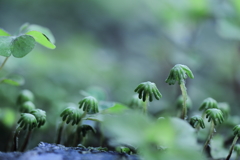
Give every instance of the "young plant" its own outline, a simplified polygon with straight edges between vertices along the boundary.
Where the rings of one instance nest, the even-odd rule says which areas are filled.
[[[211,139],[212,139],[215,129],[215,126],[219,124],[223,123],[224,119],[222,111],[220,109],[212,108],[210,109],[208,109],[204,112],[206,112],[206,117],[211,124],[211,125],[208,137],[204,145],[203,150],[204,151],[209,144]]]
[[[240,136],[240,125],[236,125],[233,129],[234,135],[235,136],[233,140],[232,145],[231,145],[229,153],[226,159],[227,160],[229,160],[231,156],[232,152],[237,141]]]
[[[203,130],[205,127],[204,121],[202,117],[198,115],[194,115],[196,116],[192,116],[190,119],[190,124],[193,128],[197,128],[201,127]]]
[[[21,104],[19,109],[21,113],[30,113],[33,109],[34,111],[35,107],[34,103],[30,101],[28,101],[24,102],[23,104]]]
[[[213,108],[217,108],[218,110],[219,106],[218,108],[218,104],[216,100],[210,97],[208,98],[206,98],[202,103],[199,109],[199,111],[204,111],[204,112],[209,109]]]
[[[39,128],[45,124],[46,120],[46,112],[40,109],[35,109],[33,110],[29,113],[35,116],[33,117],[35,117],[37,121],[37,125],[36,128]],[[30,129],[30,131],[28,131],[27,137],[26,137],[24,142],[23,143],[22,147],[20,151],[22,151],[23,152],[26,148],[28,144],[31,134],[32,129],[31,131]]]
[[[146,82],[144,82],[138,85],[136,89],[134,91],[138,93],[138,98],[143,100],[144,103],[145,101],[143,108],[143,113],[146,114],[147,114],[148,101],[152,102],[153,101],[153,97],[155,97],[158,101],[162,96],[157,87],[156,84],[149,81]]]
[[[37,127],[37,121],[34,115],[33,115],[29,113],[22,113],[15,131],[13,141],[13,146],[12,150],[15,151],[19,150],[18,149],[18,136],[21,130],[27,130],[28,134],[27,132],[27,137],[25,138],[29,138],[30,134],[33,129]]]
[[[177,81],[180,86],[180,87],[182,94],[183,98],[182,109],[182,113],[181,117],[182,119],[186,119],[187,113],[187,108],[186,104],[188,95],[187,94],[187,90],[185,84],[185,79],[188,77],[193,79],[194,77],[193,73],[192,72],[186,65],[178,64],[172,68],[168,77],[168,78],[164,81],[170,85],[174,85]]]
[[[91,96],[87,96],[89,97],[86,97],[79,102],[79,108],[83,110],[84,112],[84,113],[81,118],[83,118],[87,115],[85,114],[95,114],[99,112],[98,105],[98,101],[96,100],[97,99]]]
[[[19,34],[17,35],[11,35],[7,32],[2,29],[0,29],[0,45],[1,43],[0,50],[0,55],[6,57],[1,66],[0,67],[1,70],[5,64],[10,56],[12,55],[16,58],[21,58],[27,55],[35,46],[36,42],[50,49],[54,49],[55,48],[54,41],[55,41],[53,36],[49,29],[37,25],[25,23],[25,24],[20,27]]]
[[[17,99],[17,105],[22,105],[24,102],[29,101],[33,102],[34,100],[34,96],[32,92],[28,90],[22,90],[18,96]]]
[[[82,114],[80,110],[76,107],[72,106],[70,106],[68,107],[62,111],[61,115],[59,116],[62,117],[62,122],[59,127],[58,131],[58,135],[56,140],[56,144],[60,144],[61,142],[62,132],[64,127],[64,123],[69,124],[71,122],[72,126],[73,125],[77,124],[76,125],[80,122]]]

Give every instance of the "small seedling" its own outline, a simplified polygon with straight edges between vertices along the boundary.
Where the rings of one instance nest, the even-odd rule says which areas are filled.
[[[91,96],[87,96],[89,97],[86,97],[79,102],[79,108],[83,110],[84,112],[84,116],[83,114],[82,118],[85,117],[86,114],[94,114],[99,112],[98,105],[98,101],[96,100],[97,99]]]
[[[236,125],[233,129],[234,135],[235,136],[233,140],[232,145],[231,145],[229,153],[226,159],[227,160],[231,159],[230,158],[235,145],[236,144],[238,139],[240,136],[240,125]]]
[[[186,104],[188,95],[187,94],[187,90],[185,84],[185,79],[188,77],[193,79],[194,77],[193,73],[192,72],[186,65],[178,64],[172,68],[168,77],[168,78],[164,81],[170,85],[174,85],[177,81],[180,86],[180,87],[182,94],[183,98],[182,109],[182,113],[181,117],[182,119],[186,119],[187,113],[187,108]]]
[[[143,113],[146,114],[147,114],[148,101],[152,102],[153,101],[153,97],[155,97],[158,101],[162,96],[157,87],[156,84],[149,81],[146,82],[144,82],[138,85],[136,89],[134,91],[138,93],[139,100],[140,99],[142,99],[145,103],[143,109]]]
[[[204,151],[209,144],[211,139],[212,139],[213,135],[213,134],[215,131],[215,126],[219,124],[223,123],[224,119],[222,111],[220,109],[212,108],[211,109],[207,109],[206,112],[206,117],[208,120],[208,122],[211,122],[211,125],[208,137],[204,145],[203,150]]]
[[[69,124],[71,122],[72,126],[73,125],[77,124],[76,125],[80,122],[81,118],[82,115],[81,110],[80,111],[77,107],[71,106],[68,107],[62,111],[61,115],[59,116],[62,117],[62,122],[59,127],[58,131],[58,135],[56,140],[56,144],[60,144],[62,135],[62,132],[64,127],[64,123]]]
[[[28,90],[22,90],[18,96],[17,99],[17,105],[22,105],[24,102],[28,101],[32,101],[33,103],[34,99],[34,96],[32,92]]]
[[[192,116],[190,119],[190,125],[194,128],[202,127],[200,128],[204,129],[205,127],[204,121],[202,117],[198,115],[194,115],[196,116]]]
[[[29,113],[22,113],[20,118],[18,122],[18,126],[17,126],[14,134],[13,145],[13,151],[17,151],[18,147],[18,136],[21,130],[26,130],[28,131],[26,139],[28,139],[32,130],[37,127],[37,121],[34,115],[33,115]]]
[[[30,101],[28,101],[24,102],[24,103],[20,105],[20,107],[19,111],[22,113],[30,113],[33,109],[34,111],[35,107],[34,103]]]
[[[210,97],[208,98],[206,98],[202,103],[199,109],[199,111],[206,111],[208,109],[215,108],[219,108],[218,105],[217,101],[214,99]]]
[[[46,112],[40,109],[35,109],[30,112],[30,113],[35,116],[36,119],[38,123],[37,126],[39,128],[45,124],[46,120]]]
[[[81,135],[77,137],[79,138],[82,137],[81,142],[84,146],[86,136],[89,131],[94,132],[92,133],[96,133],[95,129],[91,126],[89,125],[83,124],[85,125],[82,125],[77,128],[77,134],[79,134]],[[80,141],[78,138],[77,142],[79,143]]]

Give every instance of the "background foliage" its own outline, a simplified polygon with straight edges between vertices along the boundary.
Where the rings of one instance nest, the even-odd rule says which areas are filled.
[[[37,107],[46,110],[48,119],[45,127],[36,133],[29,147],[34,146],[40,141],[53,142],[55,129],[60,119],[60,113],[68,102],[77,104],[83,96],[79,94],[81,90],[87,90],[91,87],[101,87],[107,94],[106,100],[128,104],[134,92],[135,87],[140,83],[148,80],[156,83],[163,97],[160,101],[151,103],[150,112],[156,115],[160,115],[162,110],[167,108],[171,111],[175,109],[175,102],[180,93],[179,86],[170,86],[164,82],[171,68],[178,63],[187,65],[194,74],[195,78],[187,81],[188,96],[192,99],[193,107],[192,112],[197,111],[203,99],[211,97],[220,102],[229,102],[233,115],[239,112],[240,74],[239,58],[240,23],[239,19],[240,11],[240,2],[236,0],[223,1],[193,0],[167,0],[124,0],[120,1],[110,0],[66,1],[62,0],[54,1],[30,1],[26,0],[16,1],[0,0],[0,27],[14,34],[23,23],[28,22],[32,24],[38,24],[49,28],[53,33],[56,39],[56,50],[50,50],[38,45],[29,55],[20,59],[11,57],[4,68],[0,73],[1,77],[13,74],[22,75],[25,80],[25,84],[17,87],[4,84],[0,84],[0,116],[2,125],[1,142],[7,139],[19,116],[16,106],[16,98],[21,89],[29,89],[36,95],[35,102]],[[170,115],[175,115],[175,112],[169,112]],[[3,145],[0,150],[5,150]],[[3,56],[0,60],[3,61]]]

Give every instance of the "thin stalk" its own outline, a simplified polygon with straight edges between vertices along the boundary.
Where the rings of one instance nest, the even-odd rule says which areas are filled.
[[[211,124],[208,137],[204,145],[202,152],[206,149],[209,144],[211,139],[212,139],[214,133],[215,127],[214,123],[215,122],[211,121]]]
[[[17,151],[18,149],[18,138],[21,128],[19,125],[16,127],[16,129],[14,133],[13,140],[12,151]]]
[[[238,136],[235,136],[235,137],[230,148],[229,154],[228,155],[226,159],[227,160],[231,159],[230,158],[235,145],[238,139]]]
[[[6,57],[0,67],[0,70],[3,68],[9,57]]]
[[[76,138],[75,139],[74,146],[77,146],[79,142],[80,143],[82,139],[82,138],[80,134],[81,130],[80,128],[82,124],[83,118],[87,115],[87,111],[84,111],[84,112],[80,118],[81,118],[81,119],[77,127],[76,135],[75,136]]]
[[[28,129],[27,134],[25,138],[24,142],[20,151],[23,152],[24,152],[24,151],[26,148],[28,144],[32,131],[33,130],[29,130]]]
[[[182,91],[183,100],[183,104],[182,113],[180,118],[184,120],[186,119],[187,113],[187,108],[186,104],[187,98],[187,90],[183,81],[180,85],[181,93]]]
[[[147,94],[146,96],[146,100],[143,104],[143,114],[146,115],[147,115],[148,111],[148,107],[149,99],[148,101],[149,96]]]
[[[62,135],[63,127],[64,129],[64,123],[65,123],[63,120],[59,127],[58,131],[58,135],[56,140],[56,144],[60,144]]]

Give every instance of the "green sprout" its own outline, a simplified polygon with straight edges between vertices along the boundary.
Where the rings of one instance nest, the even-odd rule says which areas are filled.
[[[182,94],[183,98],[182,109],[182,113],[181,117],[182,119],[186,119],[187,113],[187,108],[186,104],[188,96],[187,94],[187,90],[185,84],[185,79],[188,77],[193,79],[194,77],[194,76],[192,72],[186,65],[178,64],[172,68],[168,77],[168,78],[164,81],[170,85],[174,85],[177,81],[180,86],[180,87]]]
[[[34,103],[30,101],[28,101],[24,102],[24,103],[20,105],[20,109],[19,109],[21,113],[30,113],[33,109],[34,111],[35,107]]]
[[[236,144],[234,147],[234,151],[237,153],[235,160],[237,160],[240,155],[240,144]]]
[[[240,125],[236,125],[233,129],[234,135],[235,136],[233,140],[232,145],[231,145],[229,153],[226,159],[227,160],[229,160],[231,156],[232,152],[237,141],[240,136]]]
[[[55,49],[56,46],[54,44],[55,40],[50,30],[41,26],[38,25],[25,23],[20,28],[18,35],[10,35],[9,33],[2,29],[0,29],[0,45],[1,43],[0,51],[0,55],[6,57],[2,64],[1,63],[0,69],[2,69],[10,56],[12,55],[16,58],[21,58],[25,56],[32,51],[35,46],[36,42],[50,49]]]
[[[32,130],[37,127],[37,121],[34,115],[33,115],[29,113],[22,113],[15,131],[13,141],[13,151],[17,151],[18,149],[18,137],[21,130],[27,130],[27,136],[26,136],[24,144],[28,142],[29,136],[30,138],[31,132]]]
[[[28,90],[22,90],[18,96],[17,99],[17,105],[22,105],[24,102],[28,101],[32,101],[33,103],[34,99],[34,96],[32,92]]]
[[[146,114],[147,114],[148,101],[152,102],[153,101],[153,97],[155,97],[158,101],[162,96],[157,87],[156,84],[149,81],[146,82],[144,82],[138,85],[136,89],[134,91],[138,93],[139,100],[140,99],[142,99],[145,103],[143,109],[143,113]]]
[[[68,106],[70,107],[65,108],[60,115],[61,118],[62,116],[62,122],[59,127],[58,131],[58,135],[56,140],[56,144],[60,144],[61,142],[62,132],[64,127],[64,123],[69,124],[71,122],[72,125],[77,125],[80,121],[82,117],[82,112],[77,107],[73,106]]]
[[[194,128],[202,127],[200,128],[204,129],[205,127],[204,121],[202,117],[198,115],[194,115],[196,116],[192,116],[190,119],[190,125]]]
[[[84,112],[84,116],[87,114],[94,114],[99,112],[98,107],[98,101],[96,100],[97,99],[91,96],[87,96],[89,97],[86,97],[79,102],[79,106],[80,110],[82,108]]]
[[[208,137],[204,145],[203,150],[204,151],[209,144],[211,139],[212,139],[214,131],[215,131],[215,126],[219,124],[223,123],[224,119],[222,111],[220,109],[212,108],[210,109],[208,109],[204,112],[206,113],[206,117],[208,120],[208,122],[211,122],[211,125]]]
[[[30,113],[35,116],[36,119],[38,123],[37,126],[39,128],[45,124],[46,120],[46,112],[40,109],[35,109],[30,112]]]
[[[214,99],[210,97],[208,98],[206,98],[202,103],[199,109],[199,111],[206,111],[208,109],[215,108],[219,108],[218,105],[217,101]]]

